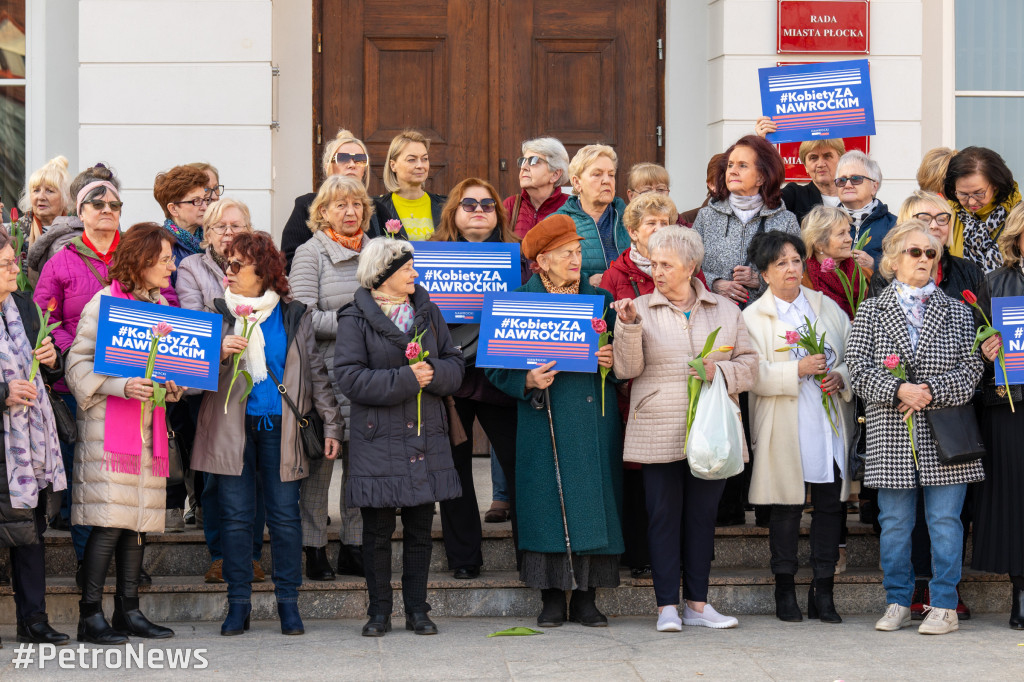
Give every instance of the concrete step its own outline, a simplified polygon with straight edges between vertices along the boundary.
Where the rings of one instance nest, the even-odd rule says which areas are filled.
[[[484,571],[477,580],[456,580],[446,573],[432,573],[428,585],[428,597],[434,617],[484,616],[517,618],[531,623],[540,609],[539,591],[525,587],[513,571]],[[152,586],[141,590],[142,609],[155,622],[219,621],[226,615],[226,586],[205,584],[200,576],[183,577],[156,577]],[[712,569],[709,599],[720,612],[736,615],[774,614],[773,579],[767,569]],[[366,614],[367,598],[364,579],[345,576],[333,582],[304,583],[300,588],[300,610],[305,619],[361,618]],[[885,606],[881,572],[874,570],[853,570],[836,577],[835,598],[839,614],[881,614]],[[598,607],[609,616],[648,615],[657,613],[651,580],[632,578],[624,569],[619,588],[598,590]],[[965,570],[961,589],[964,600],[975,612],[1005,612],[1010,604],[1010,586],[1007,577]],[[47,607],[51,622],[77,622],[79,593],[71,577],[47,579]],[[272,582],[253,584],[254,619],[277,619]],[[14,624],[15,618],[11,587],[0,588],[0,624]],[[797,597],[805,613],[809,570],[797,574]],[[104,607],[109,618],[113,608],[114,580],[106,581]],[[393,581],[396,614],[402,614],[401,587],[397,572]]]

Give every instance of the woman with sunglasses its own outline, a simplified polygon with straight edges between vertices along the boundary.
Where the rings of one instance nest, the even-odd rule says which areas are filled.
[[[503,203],[515,235],[520,239],[536,224],[562,207],[570,196],[559,188],[569,183],[568,171],[569,161],[568,153],[560,141],[551,136],[524,141],[521,147],[522,156],[517,161],[521,193],[506,198]]]
[[[853,150],[844,154],[836,164],[835,181],[841,206],[851,219],[850,232],[855,245],[865,233],[870,237],[863,250],[855,253],[854,257],[862,268],[878,269],[883,250],[882,242],[886,234],[897,222],[896,216],[890,213],[887,206],[875,198],[882,182],[882,174],[879,166],[874,160],[859,150]]]
[[[453,394],[455,406],[466,433],[472,433],[474,420],[478,419],[492,446],[507,484],[513,535],[517,538],[515,512],[516,401],[492,385],[482,370],[474,365],[479,331],[479,324],[448,324],[454,344],[462,349],[466,370],[460,387]],[[432,237],[432,241],[465,242],[519,242],[511,229],[506,211],[495,188],[484,179],[467,178],[453,187],[441,215],[440,225]],[[441,519],[448,564],[457,579],[478,578],[483,561],[481,549],[482,531],[472,469],[473,443],[471,439],[451,449],[454,465],[462,483],[462,496],[441,502]]]
[[[375,237],[384,235],[387,222],[398,219],[402,225],[394,237],[415,241],[429,239],[440,222],[440,213],[448,197],[427,192],[425,188],[430,168],[429,155],[430,139],[415,130],[407,129],[392,139],[383,173],[384,184],[388,192],[375,198],[375,213],[378,218],[377,226],[371,226],[370,236]]]
[[[910,624],[915,579],[911,553],[911,534],[915,523],[917,498],[922,495],[931,541],[930,562],[934,572],[929,582],[930,608],[918,631],[923,634],[944,634],[958,630],[956,587],[961,577],[964,531],[960,516],[968,484],[985,478],[981,460],[960,464],[941,464],[928,413],[931,409],[967,405],[984,370],[981,356],[974,350],[975,324],[967,307],[947,295],[934,283],[942,244],[921,220],[913,219],[893,227],[885,237],[880,267],[884,274],[892,278],[892,284],[877,296],[864,301],[854,320],[845,356],[854,391],[866,402],[867,456],[865,462],[864,485],[878,489],[879,521],[881,525],[880,553],[887,608],[874,627],[882,631],[896,631]],[[898,379],[884,364],[894,355],[905,369],[908,380]],[[908,431],[908,417],[913,417],[913,436]]]
[[[346,129],[339,129],[334,139],[330,140],[325,147],[322,159],[322,167],[324,179],[334,176],[345,176],[355,178],[369,191],[370,184],[370,161],[366,145]],[[284,228],[281,239],[282,251],[286,258],[288,271],[290,271],[297,248],[312,238],[313,234],[307,224],[310,218],[310,208],[317,194],[315,191],[296,197],[294,208]],[[376,232],[378,216],[371,214],[367,231]]]
[[[974,262],[988,274],[1003,265],[1003,256],[998,245],[998,240],[1010,211],[1021,202],[1022,197],[1011,171],[998,153],[988,148],[972,146],[964,149],[950,159],[943,190],[954,217],[951,253]]]
[[[176,238],[174,249],[175,267],[179,266],[181,261],[188,256],[204,252],[202,244],[204,237],[202,227],[203,219],[209,204],[214,201],[207,189],[209,181],[207,174],[202,170],[189,166],[176,166],[168,171],[157,175],[154,182],[154,197],[164,211],[165,219],[163,226]],[[171,285],[176,286],[177,273],[172,274]]]

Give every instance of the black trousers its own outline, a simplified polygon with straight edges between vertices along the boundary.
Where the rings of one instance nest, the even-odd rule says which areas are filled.
[[[27,625],[47,621],[45,598],[45,575],[43,535],[47,526],[47,495],[41,491],[34,513],[35,529],[38,540],[37,544],[10,547],[11,578],[18,625]]]
[[[632,569],[641,569],[651,565],[648,537],[648,521],[643,474],[642,469],[623,468],[623,509],[621,525],[624,541],[625,551],[620,561]]]
[[[679,605],[681,562],[684,599],[706,603],[711,562],[713,558],[715,526],[718,506],[725,484],[725,480],[708,481],[694,477],[686,460],[662,464],[644,464],[642,468],[649,522],[648,535],[654,586],[658,606]],[[680,543],[681,529],[683,539],[681,548]]]
[[[363,558],[369,601],[367,615],[391,615],[393,608],[393,591],[391,585],[392,544],[391,539],[396,527],[395,508],[361,508],[363,523]],[[431,531],[433,516],[433,503],[401,508],[403,528],[403,562],[402,589],[404,605],[406,614],[428,612],[430,608],[426,601],[428,573],[432,548]]]
[[[134,598],[138,597],[138,582],[143,562],[144,535],[132,530],[94,526],[86,545],[83,563],[83,580],[82,603],[100,603],[102,599],[102,590],[111,559],[116,557],[115,567],[116,579],[116,596]]]
[[[470,440],[452,449],[454,465],[462,484],[462,497],[441,502],[440,509],[443,535],[449,569],[453,570],[466,567],[480,567],[483,563],[481,550],[482,532],[480,513],[473,478],[472,466],[473,448],[472,438],[474,418],[478,419],[492,445],[507,482],[511,509],[514,546],[518,547],[518,536],[516,528],[515,477],[516,432],[517,420],[516,406],[501,406],[464,398],[455,398],[456,409]]]
[[[727,479],[719,504],[718,516],[725,521],[730,521],[744,517],[748,501],[748,495],[754,458],[754,449],[750,441],[751,428],[749,419],[750,415],[748,394],[744,392],[739,394],[739,404],[743,429],[748,451],[749,461],[742,472]]]
[[[834,576],[836,563],[839,557],[839,546],[844,517],[844,500],[840,499],[842,487],[842,480],[838,466],[833,463],[833,483],[809,483],[813,508],[810,532],[811,561],[814,579],[822,579]],[[772,505],[769,532],[769,539],[771,555],[771,569],[774,574],[795,575],[798,569],[798,543],[800,523],[804,505]]]

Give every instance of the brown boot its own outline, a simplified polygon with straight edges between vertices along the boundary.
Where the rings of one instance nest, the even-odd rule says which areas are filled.
[[[205,576],[205,583],[224,583],[223,574],[223,562],[222,558],[217,560],[213,561]]]
[[[259,562],[255,560],[252,561],[253,569],[253,582],[261,583],[266,580],[266,575]]]

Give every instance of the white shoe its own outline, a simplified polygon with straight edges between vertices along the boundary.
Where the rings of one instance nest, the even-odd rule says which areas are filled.
[[[889,603],[883,616],[875,623],[875,629],[881,631],[896,631],[911,624],[911,613],[909,607],[902,606],[896,603]]]
[[[657,631],[662,632],[677,632],[682,630],[682,622],[678,614],[677,607],[673,605],[669,605],[664,607],[659,615],[657,625]]]
[[[920,634],[946,634],[959,630],[958,618],[955,609],[948,609],[931,607],[926,605],[925,607],[926,615],[918,630]]]
[[[738,621],[735,617],[725,616],[719,613],[709,604],[705,604],[703,612],[699,613],[691,609],[688,605],[684,607],[684,611],[682,620],[684,625],[691,626],[698,626],[716,629],[726,629],[738,627]]]

